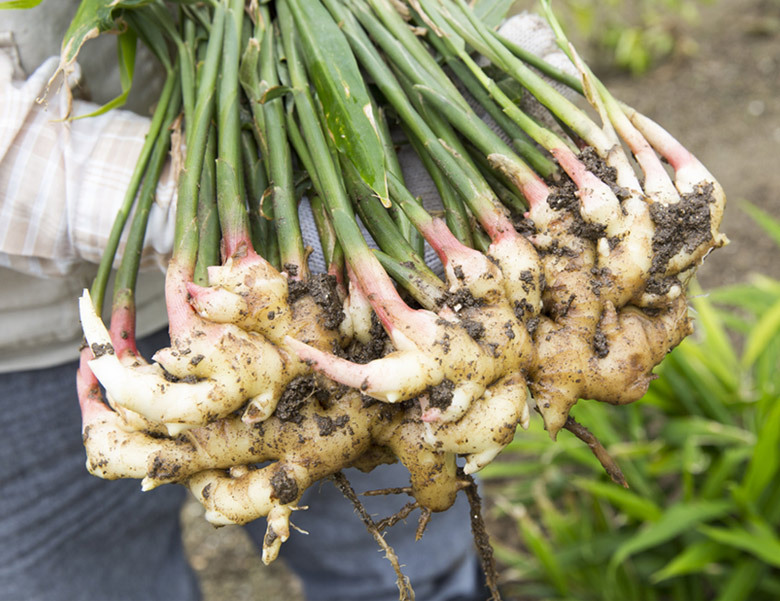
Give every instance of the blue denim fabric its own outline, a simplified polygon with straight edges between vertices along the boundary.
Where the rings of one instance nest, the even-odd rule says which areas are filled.
[[[165,486],[151,493],[142,493],[138,480],[104,481],[89,475],[85,467],[85,454],[81,439],[81,421],[75,382],[76,362],[51,368],[0,375],[0,517],[0,601],[193,601],[200,598],[196,580],[183,554],[178,514],[186,491],[180,486]],[[144,353],[167,345],[167,335],[162,333],[146,340]]]

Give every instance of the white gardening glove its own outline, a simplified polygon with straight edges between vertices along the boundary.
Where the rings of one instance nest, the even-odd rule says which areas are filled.
[[[554,33],[545,18],[538,14],[524,11],[507,19],[498,31],[499,35],[528,51],[538,56],[551,65],[571,75],[579,77],[578,71],[558,45]],[[546,78],[560,93],[570,98],[574,98],[577,94],[565,85]]]

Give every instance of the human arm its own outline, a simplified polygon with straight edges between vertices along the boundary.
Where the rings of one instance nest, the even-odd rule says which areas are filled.
[[[149,120],[128,111],[115,110],[100,116],[64,122],[67,104],[64,91],[53,86],[44,105],[36,101],[45,93],[47,82],[56,69],[57,58],[46,60],[25,82],[13,78],[13,64],[9,56],[0,52],[0,163],[0,265],[27,273],[55,276],[69,274],[79,263],[99,261],[115,216],[124,196],[149,126]],[[142,266],[164,265],[171,247],[175,206],[175,189],[173,171],[168,164],[160,180],[144,247]],[[74,114],[84,114],[96,108],[89,103],[74,100]]]

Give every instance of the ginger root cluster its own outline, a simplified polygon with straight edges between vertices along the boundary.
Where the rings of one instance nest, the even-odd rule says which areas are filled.
[[[85,293],[80,306],[88,347],[83,356],[98,379],[79,378],[89,472],[104,478],[140,478],[145,490],[175,481],[188,487],[207,510],[207,518],[215,524],[244,523],[265,516],[268,522],[263,558],[271,562],[290,533],[289,518],[307,487],[347,466],[368,470],[384,462],[401,461],[410,471],[410,493],[422,509],[446,511],[462,486],[456,471],[456,457],[464,456],[466,474],[487,465],[514,436],[517,425],[527,426],[531,407],[539,412],[553,438],[566,422],[571,407],[581,398],[620,404],[640,399],[652,378],[652,368],[691,331],[684,292],[686,280],[707,251],[723,242],[717,231],[724,200],[714,180],[702,180],[673,203],[629,202],[637,192],[623,194],[618,212],[597,218],[583,208],[579,190],[566,178],[553,186],[546,202],[530,210],[519,233],[512,232],[512,252],[499,240],[484,254],[453,242],[441,245],[448,292],[435,310],[383,307],[397,316],[387,336],[355,280],[348,294],[333,276],[318,275],[299,280],[280,272],[246,247],[209,271],[210,287],[200,287],[183,280],[177,269],[168,270],[168,287],[188,291],[183,330],[148,363],[133,352],[119,353]],[[694,204],[708,213],[703,226],[666,218],[669,213],[685,211]],[[614,189],[614,173],[597,157],[585,152],[581,158]],[[98,381],[105,387],[108,406],[102,402]],[[633,223],[628,227],[615,227],[614,220]]]

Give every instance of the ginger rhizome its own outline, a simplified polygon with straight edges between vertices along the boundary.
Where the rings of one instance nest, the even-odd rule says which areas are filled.
[[[165,284],[172,343],[147,361],[135,350],[133,291],[145,211],[135,211],[108,329],[99,316],[114,243],[92,290],[79,301],[86,340],[78,380],[88,470],[103,478],[141,478],[145,490],[175,482],[189,487],[215,524],[244,523],[265,516],[268,526],[262,557],[271,562],[290,533],[290,517],[307,487],[350,466],[366,470],[398,460],[409,469],[412,507],[421,509],[423,527],[431,513],[448,509],[473,474],[493,460],[537,410],[552,438],[564,427],[589,442],[593,438],[568,415],[579,398],[624,405],[643,397],[657,363],[692,330],[684,292],[696,268],[711,250],[727,242],[719,230],[726,196],[714,177],[661,126],[614,99],[566,41],[546,2],[547,17],[580,77],[576,80],[532,59],[533,65],[584,94],[591,110],[556,91],[461,0],[368,1],[345,0],[252,2],[223,0],[199,12],[183,11],[179,25],[149,6],[132,9],[154,14],[179,55],[167,57],[168,85],[149,140],[152,168],[139,163],[139,207],[148,207],[181,99],[187,151],[179,182],[175,242]],[[396,150],[401,144],[413,150],[440,192],[440,209],[428,209],[407,187]],[[298,207],[305,196],[310,205],[327,273],[310,273]],[[509,95],[516,84],[536,99],[549,118],[529,117]],[[425,243],[438,255],[439,275],[422,259]],[[614,463],[594,441],[598,457],[619,481]],[[129,210],[124,209],[115,227],[120,233]],[[208,17],[210,36],[198,36]],[[484,69],[475,51],[492,63]],[[132,20],[151,28],[152,19]]]

